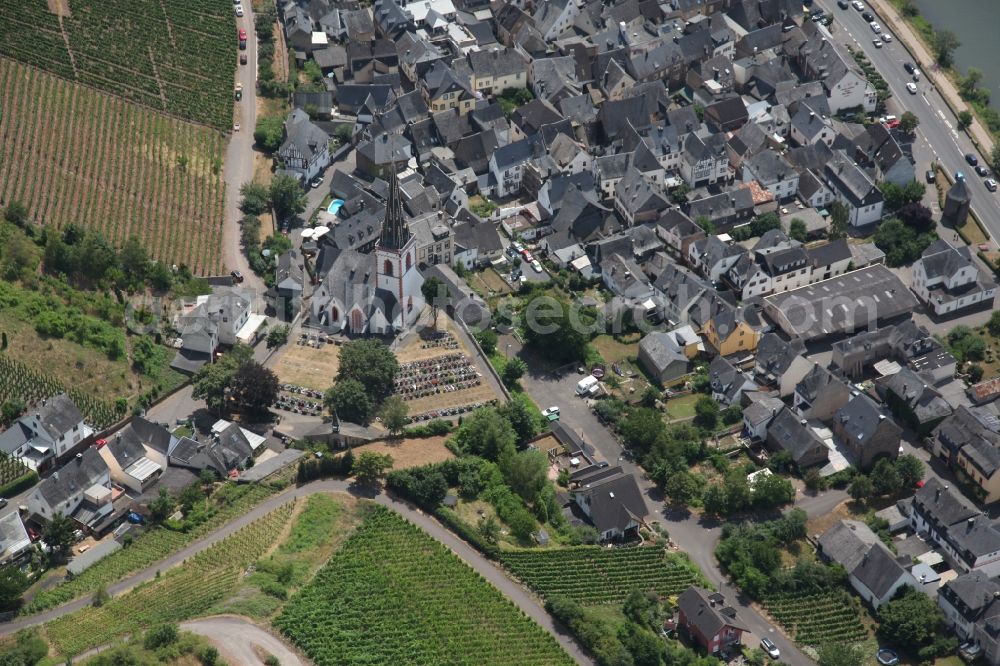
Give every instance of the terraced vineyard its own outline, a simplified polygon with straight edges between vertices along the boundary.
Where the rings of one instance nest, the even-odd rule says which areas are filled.
[[[621,603],[630,591],[637,589],[646,590],[653,589],[664,595],[676,595],[699,580],[700,576],[692,564],[682,555],[674,553],[668,554],[662,548],[648,547],[621,549],[608,549],[591,546],[549,550],[505,551],[501,557],[503,564],[516,576],[544,597],[558,595],[571,598],[582,604]]]
[[[360,664],[467,664],[476,666],[492,664],[573,664],[554,639],[442,545],[388,509],[377,506],[307,586],[289,602],[274,624],[320,666]]]
[[[232,117],[232,89],[237,43],[233,8],[226,0],[43,0],[0,0],[0,54],[157,110],[221,129],[228,127]]]
[[[94,398],[91,394],[63,387],[56,379],[32,370],[20,362],[4,354],[0,354],[0,404],[10,400],[20,400],[29,405],[41,399],[55,395],[65,391],[84,415],[88,423],[98,428],[103,428],[112,424],[124,416],[125,410],[113,404]]]
[[[98,229],[119,246],[128,236],[138,236],[153,257],[169,263],[186,264],[198,275],[219,273],[225,187],[221,170],[224,148],[223,136],[216,131],[169,117],[0,57],[0,201],[21,200],[36,221],[60,227],[70,223]],[[6,20],[0,10],[0,26]]]
[[[120,636],[149,628],[160,623],[181,621],[205,612],[216,602],[233,590],[242,571],[259,558],[277,539],[293,510],[294,502],[289,502],[199,554],[176,570],[151,583],[111,600],[98,608],[90,607],[59,619],[47,625],[47,636],[62,656],[74,656],[90,648],[105,644]]]
[[[785,593],[766,598],[763,604],[768,613],[800,644],[818,646],[830,643],[848,643],[864,641],[868,638],[868,633],[858,616],[861,610],[856,608],[848,591],[839,589],[823,593],[807,595],[803,594]]]

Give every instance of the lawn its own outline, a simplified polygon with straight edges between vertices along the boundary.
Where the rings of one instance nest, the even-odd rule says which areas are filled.
[[[308,585],[292,598],[274,624],[319,666],[386,663],[506,664],[573,664],[554,639],[448,549],[391,511],[378,505]]]
[[[634,401],[640,399],[650,384],[637,361],[638,343],[641,338],[640,334],[634,334],[618,339],[610,335],[603,334],[596,337],[590,344],[600,355],[607,365],[606,382],[611,385],[614,393],[624,400]],[[618,366],[624,376],[617,375],[613,370],[614,365]]]
[[[298,344],[290,341],[283,350],[278,353],[276,361],[270,367],[277,375],[280,383],[297,385],[319,391],[325,391],[333,385],[339,368],[340,345],[326,344],[318,348]]]
[[[442,462],[455,457],[453,453],[443,445],[449,436],[423,438],[413,438],[368,444],[353,449],[355,457],[366,450],[389,455],[393,458],[393,470],[402,469]]]
[[[666,404],[665,409],[668,420],[679,420],[693,418],[695,415],[695,405],[699,399],[704,394],[696,393],[691,393],[669,399]]]

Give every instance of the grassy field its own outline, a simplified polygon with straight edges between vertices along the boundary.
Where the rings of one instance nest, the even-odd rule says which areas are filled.
[[[386,663],[511,664],[573,664],[551,636],[545,632],[441,544],[388,509],[377,506],[309,584],[289,602],[274,624],[319,666]]]
[[[292,384],[324,392],[333,385],[339,368],[339,358],[340,346],[327,344],[319,348],[296,344],[297,341],[291,341],[278,354],[277,361],[270,367],[277,375],[280,383]]]
[[[669,399],[666,404],[665,410],[667,414],[667,418],[671,420],[693,418],[695,414],[695,405],[702,394],[692,393]]]
[[[402,469],[441,462],[456,457],[444,444],[449,436],[438,436],[440,437],[418,438],[396,440],[389,442],[378,442],[357,447],[353,449],[355,457],[366,450],[389,455],[393,458],[393,470]]]
[[[171,263],[186,264],[198,275],[217,274],[220,270],[224,191],[221,169],[224,150],[223,136],[217,131],[172,118],[4,58],[0,59],[0,201],[19,200],[27,206],[34,221],[59,227],[71,224],[98,229],[118,245],[131,236],[139,237],[152,257]],[[7,19],[0,9],[0,26]],[[0,27],[0,45],[5,41]],[[1,8],[11,3],[0,0]]]
[[[53,0],[0,0],[0,54],[157,110],[222,129],[228,126],[231,117],[233,76],[237,63],[236,27],[232,5],[224,0]]]

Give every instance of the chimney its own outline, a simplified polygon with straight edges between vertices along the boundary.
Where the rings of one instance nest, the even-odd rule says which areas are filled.
[[[719,79],[719,70],[717,67],[713,67],[713,79],[716,81],[720,80]]]
[[[942,489],[938,488],[935,493],[935,502],[937,502],[940,498],[941,490]]]
[[[78,461],[81,460],[82,460],[82,453],[77,453],[76,456],[75,456]]]
[[[975,517],[971,517],[967,519],[967,529],[970,530],[972,529],[975,523]]]

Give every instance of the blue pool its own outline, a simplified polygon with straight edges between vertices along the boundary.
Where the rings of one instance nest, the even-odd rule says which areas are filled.
[[[336,215],[343,204],[345,203],[344,200],[338,199],[334,199],[328,206],[327,212],[332,215]]]

